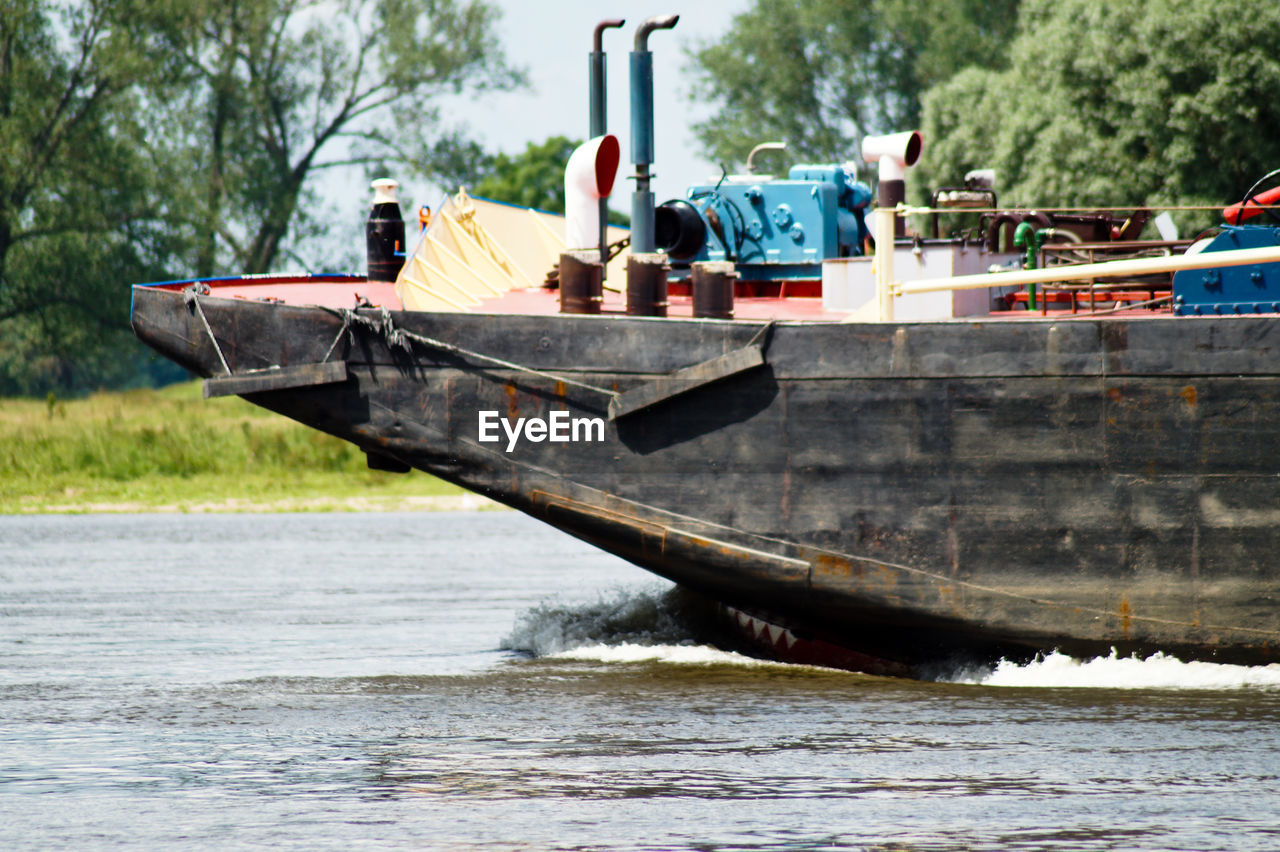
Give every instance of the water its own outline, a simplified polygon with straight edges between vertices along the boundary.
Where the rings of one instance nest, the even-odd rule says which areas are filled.
[[[522,849],[1236,850],[1280,848],[1280,669],[1189,665],[1170,659],[1075,661],[1055,655],[1030,666],[956,674],[952,683],[916,683],[754,661],[693,644],[665,604],[665,585],[646,574],[513,513],[460,514],[0,517],[0,849]]]

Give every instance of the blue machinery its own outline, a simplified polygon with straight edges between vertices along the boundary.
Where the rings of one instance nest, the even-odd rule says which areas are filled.
[[[820,279],[822,260],[862,255],[869,234],[864,217],[871,198],[871,189],[856,179],[851,165],[794,165],[784,181],[756,175],[727,176],[717,183],[689,187],[688,199],[663,202],[655,211],[656,245],[670,256],[673,279],[686,275],[692,263],[704,261],[732,261],[744,280]]]
[[[637,29],[630,58],[631,130],[631,157],[636,169],[632,208],[632,253],[640,254],[663,250],[670,259],[672,279],[687,276],[694,261],[732,261],[743,280],[820,279],[823,259],[862,255],[869,235],[864,217],[872,196],[869,187],[857,181],[851,165],[804,165],[792,167],[785,181],[757,175],[727,176],[715,184],[690,186],[686,200],[671,200],[655,208],[650,185],[650,167],[654,159],[653,59],[646,40],[653,31],[675,27],[678,15],[650,17]],[[597,26],[591,58],[591,135],[604,133],[604,68],[600,37],[603,29],[622,26],[621,20],[607,20]]]
[[[1206,315],[1280,313],[1280,263],[1260,263],[1178,271],[1173,278],[1174,310],[1177,315]],[[1242,249],[1273,248],[1280,244],[1280,226],[1232,226],[1228,225],[1203,249],[1204,253]]]

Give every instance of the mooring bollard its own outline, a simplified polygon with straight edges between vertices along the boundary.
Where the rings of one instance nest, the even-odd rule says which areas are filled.
[[[597,314],[601,313],[603,284],[603,266],[599,261],[599,252],[594,250],[564,252],[560,256],[559,271],[561,314]]]
[[[694,263],[692,269],[692,286],[693,316],[699,318],[734,319],[734,285],[739,276],[732,262],[714,261]]]
[[[661,253],[643,253],[631,255],[628,261],[627,274],[627,314],[633,316],[645,316],[666,317],[668,306],[668,273],[670,269],[666,255]]]

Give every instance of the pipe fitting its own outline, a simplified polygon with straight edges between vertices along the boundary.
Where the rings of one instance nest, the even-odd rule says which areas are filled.
[[[644,52],[648,50],[647,40],[651,32],[660,29],[671,29],[676,25],[679,19],[679,14],[660,16],[654,16],[647,19],[637,28],[634,40],[634,52]]]
[[[601,225],[601,201],[611,194],[620,159],[620,147],[616,137],[610,133],[587,141],[575,149],[566,165],[564,181],[565,197],[565,243],[568,250],[599,249]]]
[[[774,141],[761,143],[755,146],[748,155],[745,168],[747,174],[754,174],[754,158],[759,153],[767,151],[785,151],[787,146],[785,141]]]
[[[923,146],[923,140],[919,131],[907,131],[883,136],[870,136],[864,137],[861,148],[862,157],[870,164],[879,165],[879,180],[905,180],[905,169],[915,164],[919,159]]]
[[[606,19],[599,22],[596,26],[593,33],[593,52],[597,54],[601,53],[603,49],[602,39],[604,30],[611,28],[619,28],[625,25],[625,19]]]

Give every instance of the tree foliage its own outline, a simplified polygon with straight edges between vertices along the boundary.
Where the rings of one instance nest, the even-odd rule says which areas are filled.
[[[1015,28],[1019,0],[962,0],[933,4],[923,13],[917,0],[757,0],[751,8],[735,17],[726,35],[717,42],[701,46],[690,54],[694,101],[714,104],[716,114],[693,128],[707,153],[720,161],[743,163],[753,145],[772,138],[786,141],[790,158],[805,161],[840,161],[854,156],[863,135],[916,128],[919,120],[922,93],[970,65],[997,66],[1003,63],[1003,47]]]
[[[174,246],[156,198],[154,171],[142,152],[148,129],[140,119],[138,93],[143,87],[158,85],[170,71],[154,40],[135,26],[126,3],[95,2],[51,5],[30,0],[5,0],[0,15],[0,393],[27,392],[51,386],[72,388],[119,382],[135,371],[146,357],[103,357],[106,352],[119,352],[128,339],[126,285],[130,280],[163,277]]]
[[[152,19],[172,52],[184,64],[185,86],[166,102],[169,126],[181,132],[164,140],[166,160],[187,177],[189,224],[197,239],[196,273],[203,276],[225,267],[253,273],[269,271],[285,246],[288,235],[313,225],[312,178],[331,169],[361,165],[380,170],[389,162],[415,167],[429,175],[440,141],[457,137],[445,129],[434,100],[443,95],[507,88],[521,83],[522,75],[508,66],[493,33],[498,11],[485,0],[281,0],[195,0],[175,11],[168,7]]]
[[[168,369],[137,344],[128,329],[128,283],[220,273],[268,271],[297,244],[324,232],[326,223],[315,212],[316,177],[346,166],[381,171],[391,162],[415,166],[429,176],[467,143],[463,130],[443,123],[436,107],[438,96],[519,85],[522,76],[508,65],[493,33],[498,12],[488,0],[6,0],[0,0],[0,394],[66,392],[124,385]]]
[[[1031,205],[1220,205],[1237,199],[1257,178],[1280,165],[1280,105],[1273,96],[1280,86],[1280,63],[1270,46],[1280,37],[1280,7],[1271,0],[1240,0],[1228,6],[1173,0],[1025,0],[1008,70],[971,69],[932,89],[924,100],[925,149],[918,184],[957,183],[969,168],[995,167],[1001,202]]]
[[[561,214],[565,209],[564,170],[569,158],[581,141],[554,135],[540,143],[528,142],[524,151],[516,155],[498,154],[487,164],[482,177],[474,186],[473,195]]]

